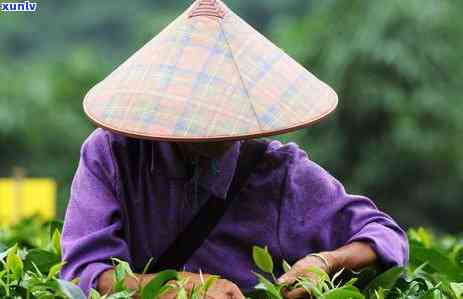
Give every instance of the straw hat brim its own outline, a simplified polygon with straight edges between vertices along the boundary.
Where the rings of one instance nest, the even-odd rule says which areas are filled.
[[[157,141],[182,142],[215,142],[239,140],[243,140],[260,138],[284,134],[306,128],[316,124],[328,117],[336,110],[338,101],[328,110],[317,118],[300,124],[278,130],[271,130],[264,132],[262,132],[232,136],[228,136],[204,137],[179,137],[168,135],[163,136],[161,135],[149,135],[126,129],[122,129],[114,127],[109,124],[106,124],[94,118],[86,111],[84,105],[84,110],[88,118],[95,126],[103,128],[115,133],[124,135],[133,138]]]
[[[108,130],[136,138],[180,142],[210,142],[256,138],[286,133],[309,126],[325,118],[337,107],[338,98],[334,90],[324,83],[236,15],[219,0],[199,0],[160,33],[87,93],[83,104],[85,113],[93,123]]]

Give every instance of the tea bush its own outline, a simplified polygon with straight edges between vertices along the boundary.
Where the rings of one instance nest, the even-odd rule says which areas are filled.
[[[343,298],[366,299],[452,299],[463,298],[463,240],[452,236],[443,236],[437,237],[423,228],[409,230],[410,254],[410,263],[406,268],[396,267],[380,273],[375,268],[367,268],[359,272],[341,271],[331,277],[319,269],[315,268],[306,269],[311,276],[318,278],[311,280],[301,276],[293,286],[278,284],[274,273],[274,262],[267,248],[254,247],[251,254],[260,273],[254,273],[259,281],[253,293],[247,294],[248,298],[283,299],[283,289],[302,288],[318,299],[339,299]],[[60,234],[62,223],[56,220],[44,223],[35,218],[23,221],[11,227],[0,229],[0,298],[56,299],[85,299],[83,292],[76,286],[77,280],[70,282],[59,279],[59,271],[65,261],[61,261]],[[124,277],[134,276],[129,264],[121,260],[113,259],[114,267],[115,294],[103,295],[94,290],[89,293],[89,299],[101,299],[132,298],[137,291],[142,299],[156,298],[170,290],[176,290],[178,299],[196,299],[205,298],[208,290],[219,277],[209,276],[203,279],[201,284],[188,293],[186,289],[187,280],[181,279],[175,270],[166,270],[160,273],[144,287],[137,290],[127,289],[124,284]],[[291,266],[283,261],[283,267],[287,272]]]

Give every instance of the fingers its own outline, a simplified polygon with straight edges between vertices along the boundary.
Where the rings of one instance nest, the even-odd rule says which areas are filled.
[[[303,288],[298,288],[288,292],[284,292],[284,297],[287,299],[296,299],[307,298],[311,298],[310,294],[306,292]]]
[[[228,294],[230,299],[245,299],[245,298],[240,289],[235,285],[230,289],[230,290]]]
[[[207,294],[207,296],[212,298],[215,299],[245,299],[245,298],[238,286],[228,280],[222,279],[218,281],[217,281],[212,285]]]
[[[295,283],[298,276],[298,275],[299,274],[294,271],[289,271],[283,275],[278,279],[278,283],[287,285],[291,285],[291,284]]]

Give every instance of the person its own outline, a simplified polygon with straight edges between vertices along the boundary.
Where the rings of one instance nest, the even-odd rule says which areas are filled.
[[[127,261],[138,274],[126,278],[126,285],[134,289],[147,283],[160,270],[168,268],[162,261],[167,252],[185,253],[187,245],[175,246],[196,221],[205,221],[204,210],[209,214],[211,205],[218,204],[219,216],[206,235],[202,235],[200,230],[188,236],[193,243],[197,236],[199,246],[193,249],[179,265],[181,276],[188,279],[189,289],[201,282],[201,275],[219,275],[223,278],[213,284],[208,294],[209,298],[244,298],[243,293],[251,291],[257,282],[253,273],[258,271],[252,260],[253,245],[267,246],[276,261],[286,260],[293,265],[287,274],[278,266],[275,271],[281,283],[292,284],[298,276],[306,275],[308,266],[316,266],[331,274],[342,268],[357,269],[376,264],[384,268],[406,265],[408,257],[406,234],[391,217],[380,211],[368,197],[348,194],[342,184],[309,157],[306,152],[293,143],[256,139],[275,135],[308,126],[331,113],[339,102],[335,92],[244,22],[219,0],[197,0],[187,11],[88,93],[84,101],[84,109],[88,117],[101,128],[95,130],[83,144],[79,164],[72,184],[62,237],[62,245],[64,264],[60,275],[65,279],[79,278],[79,285],[87,294],[92,287],[103,293],[114,292],[112,257]],[[157,265],[154,273],[140,274],[151,257]],[[301,289],[285,292],[286,298],[297,298],[303,295]],[[176,295],[170,292],[166,299]]]

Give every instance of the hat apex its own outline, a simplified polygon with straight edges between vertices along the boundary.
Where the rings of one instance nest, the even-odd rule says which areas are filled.
[[[217,0],[197,0],[194,5],[194,6],[189,15],[189,17],[206,16],[215,17],[221,19],[225,16],[225,12],[224,10],[218,2]]]

